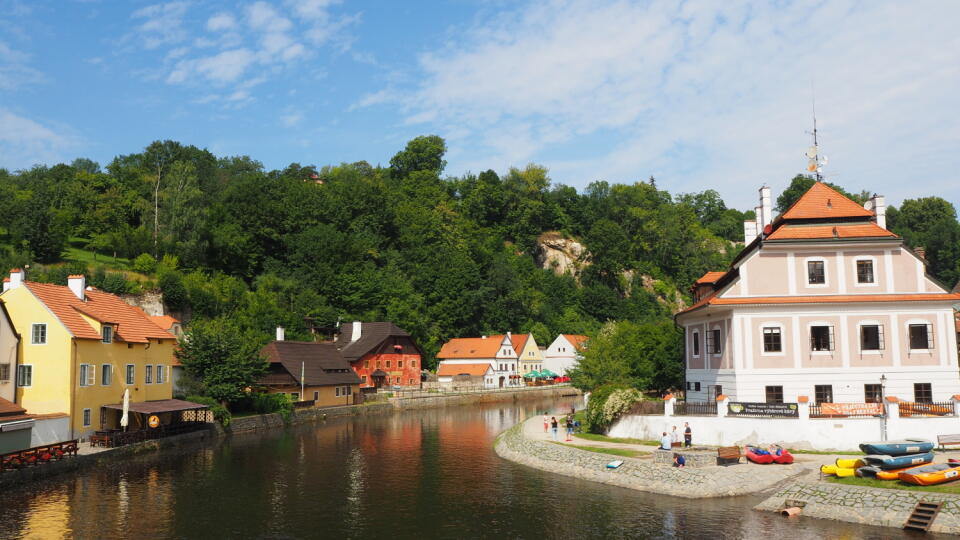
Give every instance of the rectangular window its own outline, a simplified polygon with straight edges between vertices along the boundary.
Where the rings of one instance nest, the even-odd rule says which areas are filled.
[[[32,365],[18,365],[17,368],[17,379],[16,383],[18,387],[28,387],[32,386]]]
[[[416,360],[411,360],[411,366],[412,368],[416,368],[417,367],[416,362]]]
[[[361,377],[361,382],[365,384],[367,381],[367,377],[368,376],[364,375],[362,376]]]
[[[166,379],[166,371],[164,365],[156,365],[156,383],[161,384],[165,383]]]
[[[105,364],[101,366],[101,384],[104,386],[110,386],[112,383],[112,366],[109,364]]]
[[[369,368],[370,366],[370,362],[369,360],[365,360],[364,362],[364,366],[365,368]]]
[[[146,365],[145,372],[145,384],[150,384],[152,383],[153,373],[153,366],[151,365]]]
[[[700,356],[700,346],[699,333],[694,331],[693,336],[693,356]]]
[[[815,401],[817,404],[824,403],[833,403],[832,385],[815,385]]]
[[[780,327],[765,327],[763,330],[763,340],[764,352],[782,352],[781,331]]]
[[[318,401],[319,399],[319,393],[318,391],[314,391],[313,394],[313,399],[314,401]]]
[[[811,326],[811,351],[830,351],[834,350],[834,335],[832,326]]]
[[[874,283],[874,277],[873,260],[861,260],[857,261],[856,260],[857,276],[858,283],[863,284],[870,284]]]
[[[348,387],[344,387],[345,393],[345,395],[352,395],[352,387],[346,386]]]
[[[694,383],[695,387],[695,391],[699,392],[701,389],[701,384],[700,382],[696,382]]]
[[[82,418],[83,423],[83,427],[90,427],[92,419],[91,418],[92,414],[91,413],[91,409],[87,408],[83,409]]]
[[[721,333],[720,329],[713,329],[708,334],[709,338],[708,349],[711,354],[721,354]]]
[[[403,362],[402,360],[398,360],[397,365],[398,368],[403,368]]]
[[[861,328],[861,350],[866,351],[878,351],[884,349],[883,331],[883,327],[879,325],[863,325]]]
[[[79,385],[82,387],[95,385],[95,368],[93,365],[85,364],[80,364],[80,370]]]
[[[909,324],[909,331],[910,349],[914,350],[923,349],[927,349],[929,350],[934,348],[933,339],[933,330],[931,324]]]
[[[882,388],[880,384],[865,384],[864,389],[865,403],[880,403],[881,401]]]
[[[773,403],[778,404],[783,403],[783,386],[765,386],[766,403]]]
[[[807,265],[808,275],[808,284],[825,284],[825,265],[824,261],[808,261]]]
[[[46,344],[47,340],[47,325],[44,323],[36,323],[32,325],[31,340],[31,344],[39,345]]]
[[[390,360],[386,360],[385,363],[385,367],[389,369],[390,367],[391,369],[391,362]]]
[[[10,363],[4,363],[0,365],[0,381],[10,381],[11,372]]]
[[[126,367],[126,377],[125,381],[127,385],[135,384],[135,365],[129,364]]]
[[[113,328],[110,326],[104,325],[102,329],[102,342],[107,344],[112,343],[113,332]]]
[[[932,383],[914,383],[914,401],[918,403],[933,403],[932,394]]]
[[[341,395],[341,387],[337,386],[339,387],[335,387],[335,396],[338,397]]]

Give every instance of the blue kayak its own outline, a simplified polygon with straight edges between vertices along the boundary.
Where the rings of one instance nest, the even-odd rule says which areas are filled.
[[[928,440],[922,439],[907,439],[901,440],[862,443],[858,446],[866,454],[870,454],[892,456],[898,456],[912,454],[925,453],[931,451],[934,447],[934,443]]]
[[[883,455],[867,455],[862,458],[868,465],[879,467],[884,470],[894,469],[907,467],[929,463],[933,460],[933,452],[921,453],[897,456]]]

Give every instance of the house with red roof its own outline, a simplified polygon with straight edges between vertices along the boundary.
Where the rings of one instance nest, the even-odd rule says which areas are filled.
[[[560,376],[567,376],[567,371],[577,363],[585,349],[588,338],[584,335],[566,334],[560,334],[547,348],[543,354],[544,362],[544,367]]]
[[[67,286],[26,281],[22,270],[14,269],[4,284],[4,292],[0,296],[17,333],[21,336],[16,374],[15,402],[34,415],[66,414],[70,420],[69,438],[81,438],[100,430],[119,427],[124,392],[129,391],[131,410],[141,403],[149,402],[151,412],[166,424],[184,402],[173,403],[170,367],[174,361],[175,336],[158,325],[139,308],[128,304],[116,296],[87,286],[83,275],[69,275]],[[142,429],[146,416],[133,414],[127,429]]]
[[[746,245],[726,271],[707,273],[693,284],[694,304],[674,317],[685,333],[686,392],[689,400],[712,400],[722,394],[734,401],[778,403],[799,401],[802,396],[816,403],[853,403],[878,402],[886,395],[913,402],[945,401],[960,391],[953,304],[960,302],[960,294],[949,291],[927,274],[923,254],[907,247],[901,238],[886,228],[884,197],[874,195],[863,207],[819,180],[780,216],[772,217],[770,188],[761,188],[756,220],[744,223]]]
[[[420,387],[423,352],[414,339],[403,329],[390,322],[366,322],[356,321],[346,325],[337,337],[336,344],[344,358],[361,379],[360,388],[405,387]]]
[[[519,358],[513,343],[512,336],[509,332],[504,335],[483,336],[475,338],[455,338],[445,343],[437,355],[440,362],[438,368],[438,382],[442,384],[452,384],[462,380],[468,381],[486,388],[500,388],[520,386],[523,384],[519,368]]]

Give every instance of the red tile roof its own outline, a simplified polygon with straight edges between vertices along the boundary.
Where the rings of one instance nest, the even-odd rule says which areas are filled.
[[[458,338],[452,339],[443,345],[436,357],[441,359],[448,358],[495,358],[504,339],[505,335],[494,335],[483,338]]]
[[[863,223],[865,224],[835,225],[785,225],[778,228],[768,236],[766,240],[805,239],[829,239],[836,238],[840,239],[885,237],[890,238],[898,238],[895,234],[873,223]]]
[[[473,376],[482,376],[486,374],[487,370],[491,368],[490,364],[485,363],[469,364],[454,364],[440,363],[437,374],[439,376],[454,376],[463,374],[467,374]]]
[[[180,321],[173,317],[168,315],[162,315],[160,316],[149,316],[152,322],[162,329],[167,330],[171,329],[175,324],[180,323]]]
[[[817,182],[780,217],[787,220],[798,219],[838,218],[851,217],[871,217],[875,214],[821,182]]]
[[[589,339],[588,336],[582,335],[563,334],[566,339],[578,350],[582,350],[585,348],[587,340]]]
[[[708,272],[695,281],[696,284],[708,284],[717,282],[721,278],[727,273],[724,271],[714,271],[712,272]]]
[[[926,302],[930,301],[949,302],[960,302],[960,293],[931,293],[929,294],[885,294],[863,295],[833,295],[799,296],[742,297],[724,298],[709,295],[687,309],[678,313],[678,315],[690,312],[706,305],[752,305],[791,304],[841,303],[878,302]]]
[[[522,351],[528,338],[528,334],[511,334],[511,342],[515,351],[519,355]]]
[[[25,286],[64,324],[74,337],[86,339],[101,339],[101,334],[82,317],[81,313],[101,322],[116,324],[115,336],[118,341],[138,343],[147,343],[149,339],[176,339],[173,335],[157,326],[140,308],[127,304],[115,295],[92,289],[85,290],[85,301],[81,301],[68,287],[46,283],[26,282]]]
[[[0,422],[10,422],[34,418],[34,415],[29,415],[26,410],[17,404],[11,402],[3,398],[0,398]]]

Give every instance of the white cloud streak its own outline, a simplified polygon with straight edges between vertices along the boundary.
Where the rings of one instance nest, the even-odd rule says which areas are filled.
[[[77,137],[67,132],[62,128],[52,128],[3,108],[0,108],[0,156],[4,156],[0,166],[11,169],[25,169],[39,163],[53,163],[64,159],[66,151],[77,147]]]
[[[960,110],[960,67],[955,58],[960,39],[951,23],[960,17],[960,4],[875,2],[775,2],[691,0],[682,4],[665,0],[648,2],[556,0],[532,3],[483,21],[467,32],[452,32],[459,41],[419,58],[419,87],[383,89],[358,100],[357,107],[399,102],[410,125],[457,135],[451,139],[450,173],[542,161],[552,169],[554,180],[581,186],[592,180],[631,181],[654,175],[673,192],[716,188],[732,203],[752,208],[756,186],[765,181],[780,189],[802,168],[810,121],[811,81],[815,81],[818,113],[826,152],[831,156],[830,179],[848,187],[884,191],[893,200],[915,195],[919,184],[925,193],[944,188],[956,202],[960,194],[951,172],[960,168],[960,124],[945,121],[944,113]]]
[[[135,34],[141,41],[144,48],[149,49],[154,49],[163,45],[179,43],[187,39],[188,34],[184,26],[184,17],[189,6],[187,1],[175,1],[166,3],[155,4],[139,9],[132,14],[132,18],[146,20],[137,27]]]

